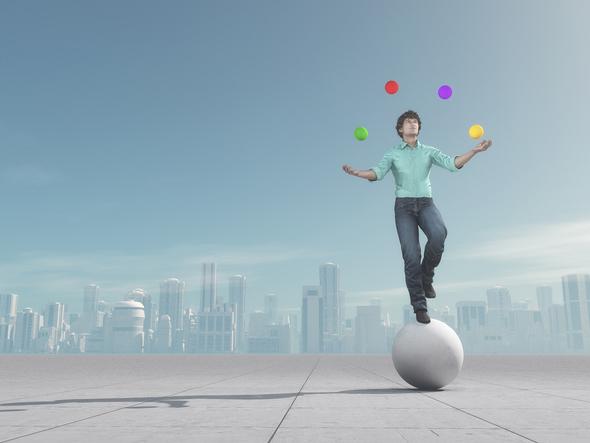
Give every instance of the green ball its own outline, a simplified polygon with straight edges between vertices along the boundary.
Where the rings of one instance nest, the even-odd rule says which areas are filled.
[[[366,128],[364,127],[359,127],[355,129],[354,134],[356,138],[356,139],[361,141],[366,139],[368,136],[368,132]]]

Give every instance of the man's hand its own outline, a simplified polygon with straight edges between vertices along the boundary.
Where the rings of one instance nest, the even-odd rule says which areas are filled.
[[[346,164],[342,166],[342,168],[347,174],[359,177],[359,171],[354,169],[350,166],[347,164]]]
[[[492,144],[492,140],[484,140],[472,149],[473,152],[478,153],[487,150]]]

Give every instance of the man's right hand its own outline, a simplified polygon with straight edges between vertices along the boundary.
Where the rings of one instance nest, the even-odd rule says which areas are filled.
[[[357,170],[346,164],[342,166],[343,170],[350,175],[356,176],[367,180],[372,181],[376,180],[376,175],[374,171],[372,170]]]
[[[355,176],[360,176],[358,170],[353,169],[350,165],[346,164],[342,166],[342,168],[347,174]]]

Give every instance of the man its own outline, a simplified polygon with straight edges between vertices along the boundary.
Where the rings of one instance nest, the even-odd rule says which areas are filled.
[[[484,140],[465,154],[453,158],[434,147],[422,144],[418,139],[421,123],[420,116],[410,109],[398,118],[396,128],[398,135],[402,138],[402,142],[387,151],[378,165],[368,170],[357,170],[346,164],[341,167],[348,174],[372,181],[381,180],[390,169],[395,177],[395,221],[405,267],[405,279],[416,318],[420,323],[429,323],[426,298],[434,298],[436,294],[433,285],[434,270],[441,261],[447,230],[440,213],[432,200],[431,184],[429,178],[430,170],[433,164],[453,172],[458,171],[477,153],[487,150],[492,144],[492,140]],[[422,262],[418,226],[428,238]]]

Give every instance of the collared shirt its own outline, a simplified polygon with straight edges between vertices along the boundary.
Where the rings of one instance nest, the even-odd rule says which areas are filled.
[[[389,149],[384,155],[382,159],[377,166],[370,168],[376,173],[376,179],[381,181],[390,169],[395,179],[395,195],[398,197],[432,197],[431,185],[429,177],[431,168],[433,164],[455,173],[460,169],[455,166],[454,158],[431,146],[425,145],[417,141],[415,148],[403,141],[401,143]]]

